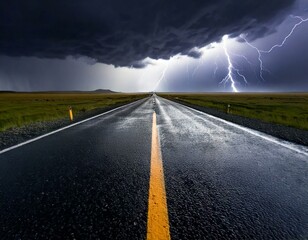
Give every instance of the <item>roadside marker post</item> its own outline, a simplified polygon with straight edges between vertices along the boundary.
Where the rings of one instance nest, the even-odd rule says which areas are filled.
[[[70,121],[73,121],[73,111],[71,105],[69,108],[69,115]]]
[[[231,107],[229,103],[227,106],[227,112],[229,115],[230,111],[230,107]]]

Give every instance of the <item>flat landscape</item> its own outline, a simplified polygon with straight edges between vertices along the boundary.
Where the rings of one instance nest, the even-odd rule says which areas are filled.
[[[1,204],[0,227],[0,239],[166,239],[307,239],[308,159],[308,147],[293,144],[230,122],[155,95],[113,110],[78,124],[69,126],[44,137],[0,152],[0,200]]]
[[[273,0],[267,3],[258,0],[180,1],[173,0],[137,1],[121,0],[69,1],[1,0],[0,6],[0,239],[45,240],[92,240],[96,239],[113,240],[272,240],[308,240],[308,4],[308,0]]]
[[[14,127],[21,127],[34,122],[46,122],[65,118],[69,118],[68,110],[70,105],[73,109],[73,112],[75,116],[81,113],[96,109],[108,107],[115,105],[128,103],[142,98],[146,96],[145,94],[133,94],[111,93],[0,93],[0,132]]]
[[[219,94],[215,93],[199,94],[189,94],[177,93],[167,94],[159,94],[167,99],[180,101],[199,106],[213,108],[223,112],[228,112],[228,105],[230,105],[229,113],[232,114],[260,120],[271,123],[279,124],[304,130],[308,130],[308,93],[236,93],[238,94],[230,93],[223,93]]]

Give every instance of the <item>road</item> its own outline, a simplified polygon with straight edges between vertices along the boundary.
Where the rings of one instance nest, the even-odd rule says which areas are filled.
[[[152,193],[154,197],[161,197],[160,201],[166,205],[153,223],[159,224],[164,221],[168,226],[163,228],[171,239],[308,239],[308,148],[281,141],[261,133],[235,125],[162,98],[155,96],[137,102],[30,143],[0,154],[0,239],[150,239],[149,234],[151,230],[150,215],[156,213],[155,202],[151,205]],[[151,179],[151,193],[148,192]],[[160,168],[155,172],[155,164]]]

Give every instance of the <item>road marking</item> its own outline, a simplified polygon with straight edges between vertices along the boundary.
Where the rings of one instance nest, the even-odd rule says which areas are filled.
[[[152,134],[151,159],[151,168],[150,179],[149,196],[148,209],[147,232],[147,240],[170,240],[170,236],[167,205],[165,186],[164,179],[163,167],[160,148],[157,129],[156,122],[156,114],[154,111],[153,115]]]
[[[228,125],[236,128],[268,141],[286,148],[288,149],[296,152],[303,155],[308,156],[308,151],[307,147],[282,140],[267,134],[260,132],[256,130],[250,129],[228,121],[214,116],[195,109],[179,103],[166,99],[163,99],[169,101],[172,103],[177,104],[178,104],[190,110],[206,116],[206,117],[219,121]]]
[[[145,99],[144,98],[134,102],[118,107],[108,111],[94,116],[83,120],[69,125],[59,129],[53,131],[43,135],[37,137],[26,141],[16,145],[10,147],[2,150],[1,149],[0,154],[2,154],[9,151],[38,140],[64,130],[75,126],[91,120],[97,118],[115,111],[126,107],[141,101]]]

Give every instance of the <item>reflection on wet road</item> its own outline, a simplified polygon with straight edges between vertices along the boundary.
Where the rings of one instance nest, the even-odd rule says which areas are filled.
[[[0,155],[0,202],[1,206],[0,225],[0,239],[147,239],[151,158],[153,162],[153,146],[161,150],[154,153],[162,159],[162,169],[158,169],[163,175],[167,200],[167,217],[171,239],[308,239],[308,153],[307,148],[281,141],[265,134],[235,125],[162,98],[154,96],[70,128],[4,153]],[[154,114],[156,116],[157,142],[153,145],[152,130]],[[153,186],[153,195],[162,187]]]

